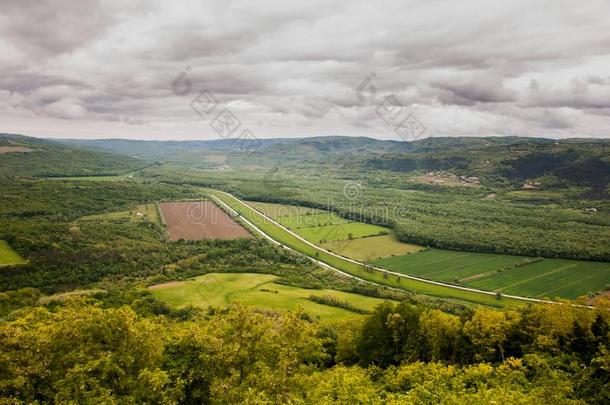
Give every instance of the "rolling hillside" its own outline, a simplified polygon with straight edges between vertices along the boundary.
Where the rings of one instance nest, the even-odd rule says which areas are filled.
[[[51,141],[36,138],[10,134],[0,134],[0,175],[23,177],[57,177],[80,176],[98,176],[122,174],[151,165],[138,159],[105,152],[86,150],[81,148],[68,146]]]

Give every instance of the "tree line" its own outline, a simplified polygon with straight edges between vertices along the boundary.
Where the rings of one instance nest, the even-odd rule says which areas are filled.
[[[609,301],[601,302],[595,310],[558,305],[533,305],[517,311],[503,312],[479,308],[458,316],[434,309],[408,304],[382,304],[369,316],[349,320],[323,323],[310,321],[300,310],[289,312],[251,309],[241,306],[158,315],[144,309],[155,305],[136,299],[129,305],[99,301],[91,298],[68,301],[54,307],[23,310],[0,324],[0,403],[155,403],[178,404],[211,403],[348,403],[465,404],[480,403],[605,404],[610,400]]]

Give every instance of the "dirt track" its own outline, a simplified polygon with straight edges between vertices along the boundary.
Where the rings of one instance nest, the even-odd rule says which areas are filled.
[[[166,221],[170,240],[175,241],[181,239],[189,240],[250,238],[253,236],[249,232],[211,202],[207,201],[203,202],[181,202],[163,203],[159,204],[161,210]]]

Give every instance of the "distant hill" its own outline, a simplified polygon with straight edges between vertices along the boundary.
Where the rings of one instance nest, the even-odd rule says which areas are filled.
[[[147,166],[149,163],[129,157],[106,152],[87,150],[47,140],[19,135],[1,133],[0,138],[0,176],[37,177],[82,176],[93,176],[121,174]]]
[[[235,139],[200,141],[196,140],[192,141],[159,141],[116,139],[95,139],[91,140],[79,139],[56,139],[55,141],[62,144],[95,150],[99,150],[121,154],[135,157],[151,159],[161,159],[183,154],[195,150],[218,151],[230,151],[239,150],[242,141]],[[262,140],[257,142],[257,147],[265,147],[271,144],[284,141],[290,142],[292,140]]]
[[[556,140],[543,138],[513,137],[433,137],[412,142],[384,140],[363,137],[330,136],[326,137],[261,139],[249,141],[234,138],[228,139],[192,141],[152,141],[117,139],[82,140],[76,139],[45,141],[33,138],[13,138],[14,142],[26,139],[33,145],[48,147],[61,145],[81,152],[79,156],[85,156],[83,149],[106,155],[86,155],[92,157],[74,164],[85,171],[110,172],[139,165],[141,161],[129,160],[136,157],[150,162],[175,161],[189,162],[200,161],[202,156],[217,154],[231,157],[228,163],[235,166],[244,165],[279,165],[296,162],[321,163],[346,167],[350,170],[363,171],[379,170],[401,173],[413,173],[433,171],[444,171],[459,175],[480,177],[483,182],[519,187],[528,182],[542,183],[545,188],[579,187],[588,189],[587,196],[594,198],[609,198],[610,174],[610,140],[600,139],[574,139]],[[42,165],[39,172],[45,175],[67,171]],[[25,160],[28,154],[16,155],[12,158]],[[91,163],[96,169],[86,169],[85,163]],[[98,160],[102,156],[107,159]]]
[[[286,158],[313,159],[319,159],[331,155],[348,153],[355,154],[378,153],[396,151],[407,151],[411,149],[411,144],[406,142],[377,140],[372,138],[358,137],[329,136],[329,137],[263,139],[245,140],[235,138],[201,141],[153,141],[118,139],[97,139],[93,140],[73,139],[58,139],[54,141],[64,144],[96,150],[101,150],[144,158],[166,158],[198,150],[231,153],[239,153],[246,152],[250,154],[270,156],[275,155]]]
[[[364,158],[357,163],[364,170],[374,169],[405,173],[423,171],[443,171],[459,175],[476,176],[489,182],[506,183],[518,188],[528,182],[547,189],[552,188],[585,187],[590,188],[587,197],[609,199],[608,189],[610,185],[610,140],[584,140],[578,139],[556,140],[529,138],[505,137],[502,138],[432,138],[414,143],[412,150],[407,153],[394,153]]]

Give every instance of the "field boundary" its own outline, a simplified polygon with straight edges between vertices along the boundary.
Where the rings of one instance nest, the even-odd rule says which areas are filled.
[[[346,277],[351,278],[363,283],[374,285],[380,287],[398,291],[403,291],[405,290],[394,287],[376,283],[372,281],[366,280],[345,272],[319,260],[277,241],[263,231],[224,202],[215,196],[209,195],[212,199],[223,207],[238,220],[245,222],[245,225],[251,228],[273,244],[300,255],[304,256],[314,263],[322,267],[336,272]],[[248,207],[254,210],[254,208],[244,203]],[[225,193],[234,198],[231,194]],[[258,214],[259,211],[255,210]]]
[[[170,241],[185,240],[220,239],[226,239],[251,238],[251,233],[224,211],[212,200],[208,200],[200,202],[177,201],[169,202],[164,202],[159,205],[165,219]]]
[[[334,253],[320,247],[308,241],[286,227],[269,217],[264,213],[246,203],[229,193],[218,190],[213,190],[231,198],[254,211],[266,220],[315,249],[324,253],[359,266],[368,266],[375,270],[385,274],[447,288],[462,291],[481,294],[488,296],[496,296],[496,292],[487,291],[469,287],[460,286],[439,282],[395,272],[376,266],[369,265]],[[219,201],[222,205],[226,207],[238,217],[246,221],[267,239],[278,245],[304,255],[314,262],[324,267],[332,270],[349,277],[368,283],[384,287],[400,290],[401,289],[380,284],[352,275],[308,255],[291,248],[275,240],[246,219],[236,211],[214,195],[210,195],[214,200]],[[526,297],[509,294],[501,294],[502,298],[507,298],[525,302],[553,304],[562,304],[555,301]],[[591,307],[575,304],[571,304],[576,306]]]

